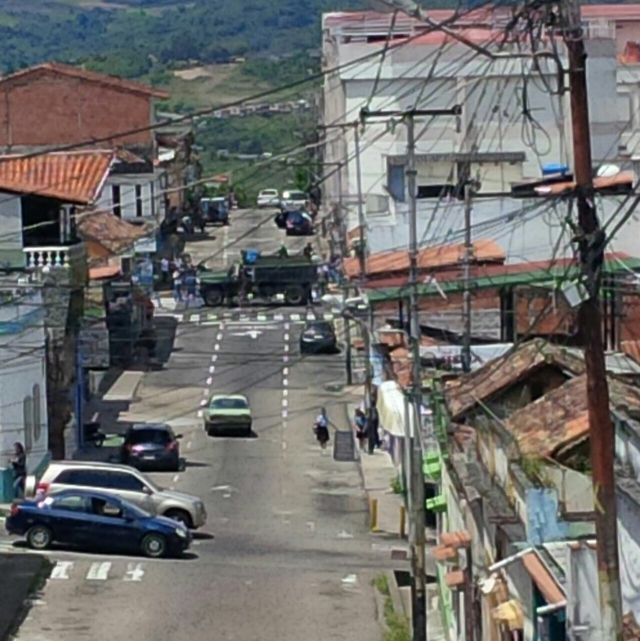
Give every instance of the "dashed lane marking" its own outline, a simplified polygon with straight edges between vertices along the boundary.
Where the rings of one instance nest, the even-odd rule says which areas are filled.
[[[218,341],[222,340],[223,336],[223,334],[222,333],[218,333],[216,337],[217,342]]]
[[[290,339],[290,335],[287,333],[285,333],[284,336],[284,341],[289,341]]]
[[[212,377],[208,377],[206,381],[206,384],[209,386],[211,386],[213,381],[213,379]]]
[[[111,562],[95,562],[97,563],[92,563],[86,576],[86,580],[107,580],[109,572],[112,566]]]
[[[286,376],[289,374],[289,369],[288,367],[284,367],[283,370],[283,375]]]
[[[215,372],[215,366],[211,365],[209,368],[209,373],[212,374]]]
[[[218,357],[218,355],[217,354],[213,354],[211,357],[211,359],[213,362],[217,361]]]
[[[54,580],[65,580],[69,579],[69,571],[74,567],[74,563],[70,561],[57,561],[51,573],[50,578]]]
[[[287,389],[283,389],[283,396],[286,396],[284,397],[288,396],[288,391]]]
[[[202,401],[201,399],[200,406],[202,407],[206,406],[207,402],[204,398]]]
[[[288,378],[284,378],[283,381],[283,386],[286,387],[288,386]]]
[[[282,407],[288,407],[288,400],[285,398],[283,398],[282,401]]]
[[[197,418],[202,418],[203,416],[203,412],[202,410],[198,410],[197,413]]]
[[[282,410],[282,418],[284,418],[286,419],[288,415],[288,411],[285,409],[286,410]]]
[[[284,351],[287,352],[288,352],[290,348],[288,344],[285,344],[284,347]]]
[[[214,347],[214,351],[219,351],[220,347],[220,346],[217,342]]]

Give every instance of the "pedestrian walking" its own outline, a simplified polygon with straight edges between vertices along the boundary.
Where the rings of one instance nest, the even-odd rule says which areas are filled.
[[[17,499],[24,496],[27,472],[26,467],[26,455],[24,447],[21,443],[17,442],[14,445],[14,451],[10,461],[13,471],[14,476],[13,485],[13,490],[14,498]]]
[[[176,268],[173,274],[173,284],[174,298],[176,302],[180,302],[183,300],[182,295],[182,276],[180,271]]]
[[[161,278],[161,284],[165,287],[169,285],[170,277],[170,264],[169,260],[165,257],[163,257],[160,262]]]
[[[328,420],[326,409],[323,407],[316,419],[314,430],[317,440],[320,444],[322,450],[326,450],[326,446],[330,439],[329,426],[329,418]]]
[[[367,421],[364,412],[360,409],[356,409],[355,412],[356,437],[359,443],[360,449],[364,451],[367,437]]]
[[[190,302],[195,302],[197,295],[197,278],[195,273],[193,269],[189,269],[186,273],[184,279],[186,290],[186,306],[188,307]]]

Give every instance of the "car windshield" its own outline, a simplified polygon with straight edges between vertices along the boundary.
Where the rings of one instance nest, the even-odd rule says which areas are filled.
[[[306,200],[306,194],[303,192],[292,191],[294,192],[289,192],[288,198],[292,200]]]
[[[132,431],[128,439],[131,444],[141,444],[148,443],[160,445],[165,445],[172,440],[171,434],[166,429],[156,428],[145,428],[141,429],[132,430]]]
[[[273,196],[277,195],[277,191],[275,190],[263,190],[261,193],[262,196]]]
[[[248,404],[244,399],[238,398],[220,398],[218,399],[214,399],[211,404],[211,408],[216,409],[248,409]]]
[[[332,328],[328,323],[324,322],[320,322],[318,323],[312,323],[308,324],[305,328],[305,332],[332,333]]]

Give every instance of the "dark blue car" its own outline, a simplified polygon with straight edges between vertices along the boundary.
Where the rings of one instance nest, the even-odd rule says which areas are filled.
[[[109,549],[115,551],[138,552],[153,558],[182,554],[191,544],[191,534],[185,526],[169,518],[154,516],[119,498],[105,493],[75,490],[68,490],[35,500],[27,500],[15,503],[5,524],[8,533],[26,537],[29,547],[38,550],[48,549],[55,542],[87,548]]]

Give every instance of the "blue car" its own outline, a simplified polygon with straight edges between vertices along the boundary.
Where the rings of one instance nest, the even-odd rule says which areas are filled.
[[[285,223],[286,235],[300,235],[304,236],[309,235],[313,235],[313,221],[311,216],[305,212],[297,211],[291,211],[286,214]]]
[[[34,500],[27,500],[13,504],[10,515],[6,520],[6,528],[9,533],[25,537],[29,547],[38,550],[46,550],[54,542],[88,548],[108,549],[113,551],[140,552],[146,556],[155,558],[182,554],[191,544],[191,534],[184,525],[165,517],[153,516],[128,502],[106,493],[76,490],[68,490]]]

